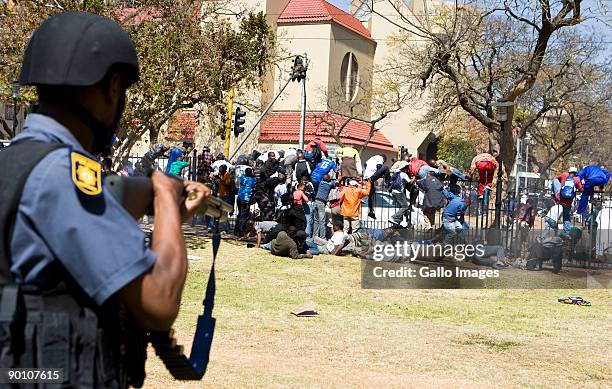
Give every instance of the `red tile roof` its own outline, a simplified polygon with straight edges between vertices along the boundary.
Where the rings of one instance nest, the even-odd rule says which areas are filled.
[[[193,139],[197,122],[196,112],[182,112],[177,114],[170,120],[168,132],[166,139],[170,141],[176,141],[184,139]]]
[[[369,32],[358,19],[324,0],[290,0],[286,7],[277,20],[278,25],[289,24],[305,22],[332,21],[371,41],[373,41]]]
[[[300,123],[300,112],[272,112],[261,125],[260,135],[258,139],[261,142],[279,143],[286,142],[298,142]],[[305,125],[305,141],[308,142],[317,137],[321,138],[325,143],[336,144],[335,139],[325,130],[330,127],[329,122],[335,123],[335,128],[339,129],[349,118],[340,115],[321,112],[308,112],[306,116]],[[361,146],[367,138],[369,134],[370,124],[353,118],[343,129],[341,135],[342,142],[346,145],[354,145]],[[378,130],[368,144],[368,147],[389,151],[396,151],[391,142]]]

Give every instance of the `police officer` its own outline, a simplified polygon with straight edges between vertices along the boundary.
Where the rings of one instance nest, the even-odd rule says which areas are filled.
[[[145,236],[134,221],[104,186],[96,156],[110,145],[123,111],[127,89],[139,79],[136,51],[128,34],[110,19],[85,12],[65,12],[48,18],[34,33],[25,52],[19,81],[23,85],[35,85],[39,96],[39,109],[27,117],[23,130],[0,155],[0,280],[3,284],[0,304],[0,367],[45,368],[63,368],[64,387],[95,387],[114,388],[136,385],[144,378],[144,371],[133,371],[129,345],[125,344],[126,317],[133,317],[135,324],[152,330],[169,330],[177,315],[188,266],[181,222],[190,217],[211,192],[203,184],[187,181],[182,183],[156,171],[152,176],[154,194],[155,224],[150,248],[145,242]],[[191,193],[183,206],[178,205],[185,192]]]

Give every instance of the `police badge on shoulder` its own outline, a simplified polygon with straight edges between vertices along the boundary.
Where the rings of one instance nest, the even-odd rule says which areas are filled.
[[[101,164],[97,161],[92,159],[87,156],[76,151],[71,151],[71,178],[76,187],[84,194],[90,196],[99,196],[102,192],[102,183]]]

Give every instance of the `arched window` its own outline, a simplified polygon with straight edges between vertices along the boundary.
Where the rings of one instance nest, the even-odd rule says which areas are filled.
[[[359,78],[359,70],[358,63],[356,57],[353,53],[349,52],[344,56],[341,67],[341,87],[346,101],[349,102],[353,101],[357,97]]]

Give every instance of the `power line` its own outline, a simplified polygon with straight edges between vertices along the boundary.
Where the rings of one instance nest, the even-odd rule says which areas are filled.
[[[310,37],[296,37],[292,38],[276,38],[280,41],[282,40],[286,41],[297,40],[315,40],[338,41],[362,41],[362,38],[332,38]],[[420,38],[412,38],[408,40],[411,42],[431,42],[432,40]],[[370,39],[379,42],[393,42],[397,40],[391,39],[386,39],[374,38],[370,37]],[[598,41],[593,43],[598,43],[611,44],[612,41]],[[591,43],[590,41],[575,41],[571,43]]]

